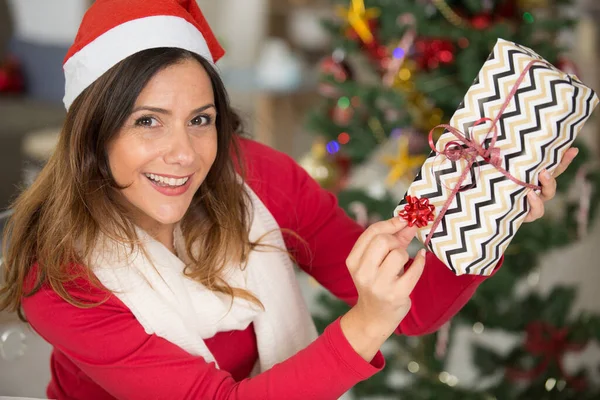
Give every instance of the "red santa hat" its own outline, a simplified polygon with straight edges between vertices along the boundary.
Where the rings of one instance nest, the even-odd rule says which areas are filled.
[[[77,96],[110,68],[129,56],[146,49],[162,47],[171,47],[180,48],[196,53],[214,63],[224,55],[224,51],[216,39],[195,0],[96,0],[86,13],[80,26],[74,42],[65,57],[63,65],[65,77],[65,95],[63,100],[67,110]]]

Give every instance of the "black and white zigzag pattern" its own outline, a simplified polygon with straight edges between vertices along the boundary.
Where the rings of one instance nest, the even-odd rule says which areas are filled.
[[[449,123],[464,133],[468,139],[490,146],[490,123],[473,127],[476,121],[483,117],[494,119],[522,71],[531,60],[543,60],[532,66],[497,124],[498,132],[496,146],[500,148],[504,168],[519,180],[536,184],[538,175],[543,168],[553,171],[598,103],[597,95],[574,76],[566,74],[546,62],[532,50],[514,43],[499,39],[490,56],[480,71]],[[479,166],[474,164],[463,185],[473,187],[457,194],[431,238],[429,248],[456,274],[489,275],[506,249],[527,213],[527,189],[512,182],[490,165],[479,159]],[[442,208],[466,165],[465,161],[452,161],[432,151],[406,194],[430,199],[438,211]],[[435,145],[441,151],[447,143],[456,139],[452,133],[444,132]],[[423,243],[431,230],[431,224],[419,230],[418,237]],[[398,213],[406,203],[402,199],[394,213]]]

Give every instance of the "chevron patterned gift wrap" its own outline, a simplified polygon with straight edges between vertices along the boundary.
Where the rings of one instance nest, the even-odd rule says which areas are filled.
[[[526,216],[528,209],[526,194],[538,186],[538,175],[544,168],[553,172],[598,103],[597,95],[575,76],[564,73],[550,64],[529,48],[505,40],[499,39],[485,64],[436,143],[430,142],[433,150],[405,194],[427,200],[435,206],[436,220],[418,228],[417,238],[456,274],[490,275]],[[406,196],[393,211],[398,216],[406,204]],[[450,156],[448,148],[467,155],[460,158]]]

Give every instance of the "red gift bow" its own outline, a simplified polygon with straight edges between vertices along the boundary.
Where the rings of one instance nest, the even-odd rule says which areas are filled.
[[[516,368],[508,368],[506,372],[508,377],[514,379],[533,379],[537,377],[547,369],[551,362],[555,363],[561,376],[573,387],[577,389],[583,389],[586,385],[586,380],[582,377],[577,378],[567,375],[562,364],[562,358],[567,351],[580,351],[586,346],[587,342],[579,343],[567,342],[568,330],[565,328],[558,329],[547,323],[542,321],[534,321],[527,326],[526,333],[525,349],[534,356],[543,356],[542,361],[535,367],[529,370],[523,370]]]
[[[404,210],[400,211],[398,215],[408,221],[408,226],[411,227],[415,225],[420,228],[426,226],[429,222],[434,220],[434,214],[435,206],[429,203],[429,199],[425,198],[418,198],[415,196],[406,195],[405,199],[407,204],[404,206]]]
[[[497,123],[503,114],[531,67],[536,63],[547,64],[541,60],[531,60],[521,73],[494,120],[487,117],[482,118],[475,122],[474,127],[489,121],[493,123],[481,144],[479,144],[467,138],[466,135],[457,129],[447,124],[440,124],[433,128],[429,133],[429,144],[431,148],[435,153],[442,154],[452,161],[456,161],[460,159],[465,159],[469,165],[465,168],[433,223],[430,232],[423,246],[427,247],[433,234],[450,206],[454,198],[459,191],[470,189],[476,184],[460,189],[475,162],[479,167],[480,163],[476,160],[479,155],[485,161],[492,165],[505,176],[516,184],[535,190],[541,190],[541,187],[521,181],[514,177],[507,171],[500,166],[502,160],[500,154],[500,149],[495,146],[498,134],[497,127]],[[466,149],[457,141],[452,141],[447,143],[443,151],[438,151],[433,141],[433,132],[439,127],[443,128],[456,136],[458,140],[466,145]],[[487,149],[483,146],[490,133],[493,133],[490,144]]]

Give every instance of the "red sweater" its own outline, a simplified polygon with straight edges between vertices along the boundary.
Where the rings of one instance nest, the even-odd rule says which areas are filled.
[[[379,352],[369,364],[352,349],[342,332],[338,320],[331,324],[319,338],[294,356],[253,378],[247,378],[258,356],[252,324],[244,331],[221,332],[205,342],[222,369],[155,335],[148,335],[127,307],[114,295],[101,305],[87,309],[80,309],[64,301],[46,285],[34,295],[23,299],[23,308],[32,327],[54,347],[51,359],[52,378],[47,391],[48,397],[58,399],[316,399],[335,399],[360,381],[368,378],[382,369],[386,361]],[[291,238],[286,238],[286,245],[294,252],[300,267],[336,296],[352,305],[357,301],[357,293],[344,261],[363,230],[339,208],[334,196],[321,188],[290,157],[250,140],[241,140],[248,184],[271,212],[281,228],[291,229],[307,242],[309,251]],[[429,252],[424,272],[412,295],[412,308],[397,330],[398,334],[419,335],[433,332],[460,310],[485,278],[478,276],[456,276]],[[104,298],[105,294],[82,280],[69,285],[68,290],[75,298],[97,302]]]

